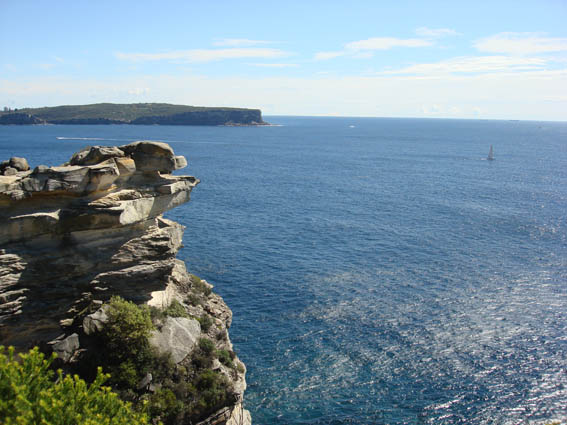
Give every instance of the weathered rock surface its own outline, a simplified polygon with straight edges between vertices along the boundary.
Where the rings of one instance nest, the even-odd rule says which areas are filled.
[[[168,317],[162,328],[154,331],[150,339],[150,344],[156,348],[163,354],[170,354],[173,362],[177,364],[187,357],[187,356],[193,349],[201,333],[201,328],[199,322],[194,319],[190,319],[182,317]]]
[[[181,246],[184,226],[161,217],[164,212],[189,201],[191,191],[200,181],[191,176],[172,176],[171,172],[186,165],[185,158],[176,156],[171,148],[163,143],[142,141],[119,147],[89,147],[75,153],[67,165],[54,167],[38,166],[31,171],[24,158],[13,158],[2,163],[4,175],[0,175],[0,345],[15,345],[17,350],[26,350],[35,345],[50,346],[63,362],[74,362],[84,349],[81,344],[103,329],[107,320],[104,304],[116,294],[135,303],[165,308],[174,300],[183,302],[192,284],[184,263],[175,257]],[[217,334],[223,336],[219,343],[223,349],[233,349],[226,331],[231,321],[231,312],[221,298],[213,292],[198,306],[184,305],[195,318],[207,313],[216,323],[206,334],[195,319],[168,318],[151,340],[161,351],[170,353],[175,362],[180,362],[190,353],[201,334],[217,341]],[[206,423],[249,423],[249,415],[242,410],[241,401],[245,387],[244,372],[227,371],[223,364],[221,371],[234,382],[236,402],[213,415],[221,419]]]

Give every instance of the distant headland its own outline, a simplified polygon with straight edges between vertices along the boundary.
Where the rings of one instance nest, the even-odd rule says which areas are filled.
[[[0,111],[0,125],[66,124],[84,124],[88,125],[99,124],[162,125],[198,125],[221,126],[246,126],[267,125],[262,118],[261,110],[255,109],[219,107],[203,107],[157,103],[116,104],[110,103],[100,103],[87,105],[68,105],[52,107],[12,109],[4,108],[4,111]]]

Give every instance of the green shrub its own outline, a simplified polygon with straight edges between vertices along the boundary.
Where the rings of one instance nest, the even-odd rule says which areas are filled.
[[[202,293],[206,296],[208,297],[212,292],[211,288],[204,282],[198,277],[194,275],[191,275],[191,281],[193,288]]]
[[[199,390],[198,395],[198,399],[196,403],[195,412],[202,412],[200,413],[210,412],[223,405],[227,404],[231,388],[229,382],[223,375],[211,370],[204,370],[198,377],[196,383],[196,388]]]
[[[199,347],[204,354],[207,355],[211,355],[213,354],[215,350],[215,346],[213,342],[210,339],[206,338],[200,338],[199,341]]]
[[[233,358],[227,350],[217,350],[217,356],[220,362],[225,365],[231,368],[234,368]]]
[[[197,306],[202,304],[202,303],[199,297],[196,295],[192,293],[190,293],[187,297],[187,301],[193,306]]]
[[[174,299],[171,303],[164,311],[164,312],[166,316],[175,317],[183,317],[188,318],[189,316],[187,312],[183,306],[179,301]]]
[[[110,370],[112,377],[111,383],[119,388],[135,388],[137,384],[143,377],[154,361],[155,357],[149,344],[148,338],[154,328],[151,320],[150,309],[145,306],[140,307],[119,297],[112,297],[107,310],[108,320],[101,335],[107,348],[106,355],[102,360],[104,365]]]
[[[192,363],[196,369],[204,369],[209,368],[212,366],[213,358],[212,356],[201,354],[195,353],[192,357]]]
[[[199,318],[197,318],[201,326],[202,331],[204,332],[208,332],[208,331],[211,327],[213,323],[213,321],[210,317],[210,316],[205,313]]]
[[[126,301],[117,295],[111,298],[107,311],[108,321],[105,326],[104,332],[111,345],[110,350],[116,346],[122,348],[129,346],[134,350],[136,348],[132,346],[148,340],[151,332],[154,328],[151,318],[150,311],[146,306],[140,307],[130,301]]]
[[[163,388],[158,390],[153,394],[151,396],[149,402],[149,411],[152,418],[159,417],[167,422],[171,422],[180,411],[182,407],[178,401],[175,394],[169,388]]]
[[[0,345],[0,421],[6,425],[34,425],[39,424],[62,425],[115,425],[148,424],[148,418],[145,414],[136,412],[132,409],[131,405],[120,400],[116,394],[102,384],[110,377],[99,368],[94,382],[89,385],[77,376],[64,376],[59,369],[56,382],[52,380],[54,373],[49,368],[53,358],[46,360],[36,347],[27,354],[19,354],[19,361],[14,358],[14,348],[10,347],[6,356],[4,347]]]

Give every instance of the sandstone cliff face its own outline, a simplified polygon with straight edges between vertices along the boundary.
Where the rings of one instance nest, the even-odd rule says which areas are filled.
[[[199,339],[204,336],[215,342],[217,350],[233,350],[227,332],[231,322],[231,312],[219,296],[210,292],[210,285],[188,274],[184,263],[175,257],[182,243],[183,226],[162,217],[163,212],[189,201],[191,190],[200,182],[191,176],[173,176],[171,172],[187,165],[185,158],[175,155],[168,145],[155,142],[137,142],[121,147],[89,147],[75,154],[68,163],[57,167],[37,166],[33,170],[12,172],[0,176],[0,345],[13,345],[21,351],[35,345],[52,348],[66,364],[80,363],[86,351],[106,348],[93,346],[93,338],[105,325],[105,307],[112,296],[163,309],[177,301],[187,314],[185,318],[166,318],[152,337],[152,343],[158,351],[169,354],[175,364],[186,364]],[[250,423],[249,413],[242,409],[241,402],[245,387],[244,368],[235,357],[234,370],[216,361],[214,368],[231,382],[231,402],[205,419],[206,423],[223,424]],[[199,318],[210,320],[214,326],[201,326]],[[197,284],[206,289],[195,296]]]

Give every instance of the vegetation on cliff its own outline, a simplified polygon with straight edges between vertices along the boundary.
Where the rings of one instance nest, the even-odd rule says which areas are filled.
[[[50,368],[55,356],[46,359],[37,347],[25,354],[20,354],[18,360],[14,355],[13,347],[9,348],[6,356],[6,349],[0,345],[0,419],[3,424],[32,425],[40,424],[63,425],[115,425],[148,424],[149,420],[147,414],[136,411],[130,404],[119,399],[117,394],[112,392],[109,387],[103,385],[109,377],[99,369],[93,382],[89,385],[76,375],[63,375],[61,370],[57,370],[57,379],[53,379],[55,374]]]
[[[201,107],[160,103],[114,104],[108,103],[85,105],[67,105],[54,107],[32,108],[23,108],[16,111],[8,111],[0,112],[0,124],[120,124],[171,125],[255,125],[264,124],[260,109],[254,109],[217,107]]]
[[[245,372],[241,365],[236,366],[233,360],[236,358],[234,352],[224,349],[219,349],[213,339],[204,336],[200,338],[196,347],[186,359],[176,365],[168,354],[161,354],[149,342],[151,332],[161,327],[168,317],[192,317],[177,299],[164,309],[135,304],[115,296],[105,306],[107,320],[102,331],[93,336],[92,344],[109,348],[104,353],[93,351],[94,356],[82,364],[82,376],[93,376],[93,372],[100,366],[111,374],[109,382],[122,399],[132,403],[140,410],[146,410],[152,419],[162,421],[167,424],[194,422],[201,420],[217,410],[234,402],[233,387],[226,375],[217,370],[213,370],[215,360],[229,369],[232,375]],[[201,288],[194,287],[190,294],[201,299],[208,296],[203,293]]]

